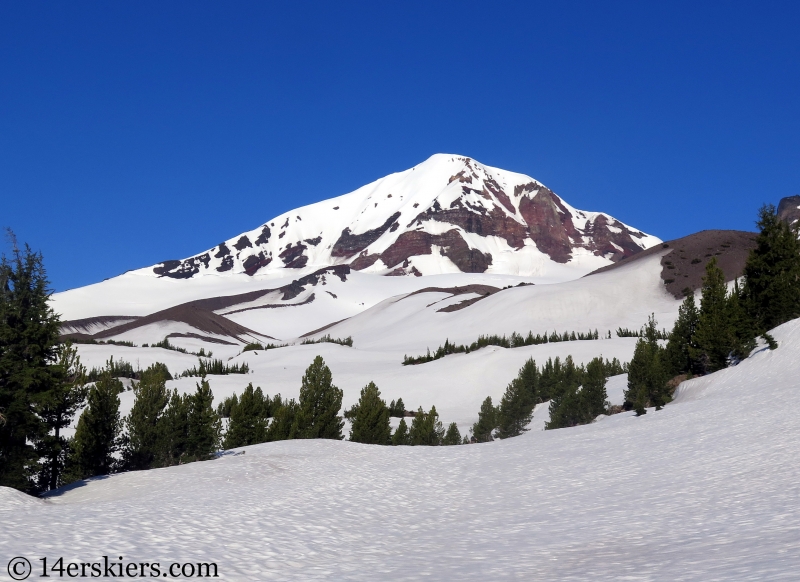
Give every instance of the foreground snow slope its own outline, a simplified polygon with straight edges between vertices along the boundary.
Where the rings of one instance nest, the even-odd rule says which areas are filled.
[[[89,482],[43,502],[21,503],[4,491],[0,507],[7,508],[0,540],[6,554],[94,561],[103,555],[123,556],[130,561],[216,561],[224,580],[598,580],[793,580],[800,571],[800,402],[800,321],[791,322],[773,331],[781,346],[775,351],[760,351],[734,368],[682,384],[672,405],[637,419],[627,412],[588,426],[533,433],[503,442],[447,448],[389,448],[343,442],[293,441],[253,446],[244,455],[167,469],[118,475]]]

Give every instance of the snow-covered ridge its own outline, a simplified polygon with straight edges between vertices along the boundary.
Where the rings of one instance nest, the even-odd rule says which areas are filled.
[[[661,240],[624,224],[604,213],[576,210],[532,177],[482,165],[467,157],[439,153],[411,169],[387,176],[350,193],[288,212],[188,259],[168,261],[139,272],[164,277],[186,279],[204,275],[224,275],[274,276],[287,269],[305,271],[338,264],[348,264],[355,269],[385,275],[424,275],[462,272],[511,274],[525,276],[547,276],[553,269],[565,264],[576,270],[575,277],[657,244]]]

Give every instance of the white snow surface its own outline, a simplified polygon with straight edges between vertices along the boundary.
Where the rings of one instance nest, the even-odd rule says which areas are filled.
[[[382,447],[330,441],[289,441],[246,447],[246,454],[170,468],[100,477],[67,489],[43,502],[16,503],[18,496],[3,489],[0,502],[6,510],[0,541],[7,556],[65,556],[65,560],[96,561],[103,555],[124,556],[125,562],[217,562],[223,580],[796,580],[800,568],[800,352],[800,321],[795,320],[773,330],[780,347],[774,351],[761,349],[735,367],[681,384],[671,405],[638,418],[624,412],[588,426],[552,431],[531,431],[518,438],[479,445],[452,447]]]
[[[503,290],[460,310],[449,312],[438,311],[445,305],[466,300],[469,296],[461,295],[440,303],[446,296],[429,293],[393,297],[345,321],[311,336],[353,337],[356,346],[363,349],[393,349],[410,353],[435,349],[447,339],[460,343],[470,343],[482,334],[534,333],[597,330],[603,335],[620,327],[638,330],[653,313],[660,326],[670,330],[674,323],[680,303],[666,291],[660,278],[660,256],[654,255],[609,271],[565,283],[517,287]]]

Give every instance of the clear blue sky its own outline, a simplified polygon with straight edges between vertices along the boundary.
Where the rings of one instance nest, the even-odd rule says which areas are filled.
[[[799,2],[376,2],[68,2],[19,0],[0,3],[0,222],[44,254],[51,281],[57,291],[83,285],[164,260],[192,255],[292,208],[347,192],[391,172],[405,169],[438,152],[465,154],[488,164],[532,175],[578,208],[604,211],[666,240],[708,228],[752,229],[757,207],[800,192],[800,8]]]

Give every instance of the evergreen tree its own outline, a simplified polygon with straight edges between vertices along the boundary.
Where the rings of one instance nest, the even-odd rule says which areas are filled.
[[[581,424],[585,424],[593,422],[595,418],[607,411],[609,405],[607,401],[606,382],[606,366],[600,357],[592,359],[586,367],[586,371],[584,375],[582,387],[580,391],[582,414]]]
[[[439,446],[444,436],[444,429],[434,405],[431,410],[426,414],[420,406],[414,418],[409,433],[410,440],[412,446]]]
[[[716,259],[712,258],[706,266],[706,273],[703,279],[701,303],[696,330],[694,336],[697,347],[694,351],[693,358],[697,360],[704,373],[710,373],[726,367],[728,358],[733,348],[732,328],[729,316],[729,309],[724,274],[721,269],[717,266]]]
[[[698,347],[695,343],[695,334],[698,322],[699,316],[695,303],[694,294],[688,287],[685,291],[685,299],[679,309],[678,316],[668,341],[665,357],[670,376],[686,373],[693,373],[698,371],[698,364],[691,355],[698,353]]]
[[[669,378],[665,360],[665,349],[659,346],[658,341],[659,335],[654,317],[651,316],[641,334],[635,348],[633,357],[628,368],[628,388],[625,393],[626,407],[633,408],[639,416],[646,413],[647,406],[655,406],[657,411],[670,400],[667,383]]]
[[[164,411],[159,423],[160,434],[159,445],[156,449],[154,465],[162,467],[176,465],[184,462],[188,443],[188,437],[189,397],[185,395],[179,395],[176,389],[171,392],[167,391],[169,402]]]
[[[304,374],[300,391],[299,409],[295,418],[296,428],[296,438],[317,438],[343,440],[342,429],[344,425],[342,418],[338,416],[341,406],[343,393],[340,389],[333,385],[331,371],[320,356],[317,356]]]
[[[518,380],[524,391],[528,393],[530,402],[534,405],[542,401],[539,394],[539,370],[533,358],[529,358],[522,366],[518,373]]]
[[[550,400],[549,411],[550,420],[544,425],[546,430],[570,427],[582,424],[585,416],[580,392],[578,386],[569,385],[565,385],[564,389],[561,390]]]
[[[389,406],[390,416],[392,417],[403,418],[405,415],[405,406],[401,397],[396,402],[392,400]]]
[[[397,428],[392,436],[391,444],[394,446],[409,445],[411,444],[408,427],[406,422],[404,418],[401,418],[400,422]]]
[[[76,349],[69,341],[58,346],[57,363],[53,369],[54,384],[52,390],[47,393],[38,407],[37,412],[49,431],[38,444],[38,451],[42,459],[38,482],[39,490],[44,491],[56,489],[64,484],[63,474],[69,449],[69,441],[61,434],[62,430],[70,425],[76,412],[85,404],[88,391],[86,387],[86,371],[80,360]]]
[[[584,422],[585,412],[579,389],[583,381],[585,373],[583,366],[576,366],[572,357],[568,355],[563,364],[556,357],[555,361],[548,360],[541,371],[540,384],[549,397],[549,405],[550,421],[546,424],[545,429],[551,429],[575,426]]]
[[[142,372],[140,381],[133,386],[134,403],[130,413],[125,419],[125,424],[127,432],[123,453],[125,467],[130,470],[140,470],[152,468],[162,444],[164,428],[162,421],[165,410],[169,402],[169,396],[166,386],[166,381],[169,374],[165,366],[156,364]]]
[[[267,438],[267,419],[269,415],[270,400],[264,396],[260,387],[254,389],[251,382],[245,389],[239,399],[234,399],[230,411],[230,420],[224,442],[224,448],[229,449],[265,442]]]
[[[60,390],[52,369],[57,357],[56,353],[59,333],[59,319],[48,304],[50,292],[41,254],[35,253],[26,245],[24,249],[18,249],[13,233],[9,232],[13,248],[11,259],[0,257],[0,411],[6,421],[0,425],[0,485],[34,493],[37,488],[35,476],[39,471],[37,446],[48,435],[48,426],[37,413],[37,408],[49,406],[53,399],[48,394],[52,389]]]
[[[502,439],[517,436],[528,429],[524,428],[531,422],[534,404],[529,386],[524,385],[521,369],[519,375],[509,383],[501,400],[497,418],[498,429],[497,436]]]
[[[268,428],[266,437],[268,441],[273,441],[288,440],[297,438],[297,424],[296,419],[299,409],[298,403],[293,399],[280,402],[279,395],[276,398],[277,402],[273,399],[273,419]]]
[[[118,451],[120,427],[119,396],[125,389],[118,379],[112,377],[110,369],[106,369],[88,393],[88,405],[80,416],[72,442],[67,472],[71,481],[95,476],[110,474],[115,468],[114,454]]]
[[[473,425],[472,430],[473,437],[478,443],[493,441],[493,431],[497,428],[498,422],[498,409],[493,404],[490,395],[483,402],[480,409],[477,422]]]
[[[380,392],[375,383],[371,382],[361,390],[360,398],[353,410],[350,440],[358,443],[388,445],[391,440],[391,431],[389,419],[389,409],[386,405],[385,401],[380,398]]]
[[[442,445],[448,446],[451,445],[458,445],[462,444],[462,438],[459,430],[456,423],[454,422],[449,425],[445,435],[442,440]]]
[[[563,391],[560,385],[562,380],[562,366],[560,358],[556,356],[555,360],[548,358],[540,373],[539,382],[539,396],[541,401],[545,402],[552,399],[558,392]]]
[[[220,442],[221,423],[219,418],[212,406],[213,400],[213,394],[207,379],[203,377],[194,394],[190,395],[188,399],[188,426],[186,446],[186,455],[189,461],[200,460],[207,460],[218,450]]]
[[[759,233],[756,240],[756,246],[750,254],[744,269],[745,282],[742,297],[745,309],[755,328],[753,335],[762,334],[780,324],[800,316],[800,241],[798,241],[800,223],[796,223],[794,229],[779,219],[774,206],[766,205],[760,209],[758,223]]]
[[[729,326],[730,326],[731,350],[731,356],[736,363],[746,358],[755,347],[755,340],[756,334],[753,320],[749,316],[744,307],[743,296],[737,280],[735,280],[733,288],[727,297],[726,303]]]

